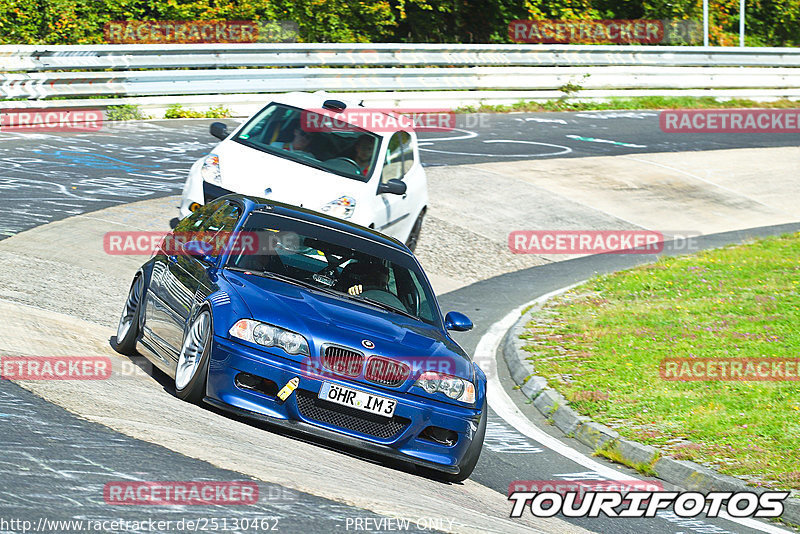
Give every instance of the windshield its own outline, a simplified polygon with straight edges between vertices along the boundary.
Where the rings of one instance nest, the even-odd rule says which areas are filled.
[[[372,174],[380,147],[381,138],[359,127],[346,123],[335,124],[318,120],[313,112],[304,112],[299,109],[284,105],[274,103],[267,106],[240,130],[233,140],[250,147],[282,157],[319,168],[346,177],[366,182]]]
[[[437,326],[441,323],[431,288],[412,256],[387,246],[343,232],[271,213],[254,211],[246,221],[241,231],[258,237],[258,254],[243,250],[230,256],[226,266],[268,275],[288,281],[392,311]]]

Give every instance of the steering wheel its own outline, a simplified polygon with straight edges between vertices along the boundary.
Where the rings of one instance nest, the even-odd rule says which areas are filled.
[[[340,160],[348,163],[353,165],[358,171],[359,173],[361,170],[361,166],[356,162],[352,159],[345,157],[342,156],[334,158],[327,160],[327,162],[331,162]]]

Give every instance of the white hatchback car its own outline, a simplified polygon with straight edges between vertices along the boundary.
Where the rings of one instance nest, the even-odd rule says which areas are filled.
[[[291,93],[275,97],[273,101],[230,133],[223,123],[212,123],[210,133],[222,140],[211,153],[193,164],[183,189],[180,210],[181,219],[212,199],[231,192],[257,196],[314,210],[372,228],[399,240],[413,250],[416,246],[428,199],[426,175],[420,162],[416,135],[412,128],[391,127],[399,121],[385,120],[396,115],[333,100],[323,92],[311,93]],[[346,121],[347,117],[360,114],[380,114],[377,121],[365,121],[356,126]],[[381,126],[369,128],[365,123]]]

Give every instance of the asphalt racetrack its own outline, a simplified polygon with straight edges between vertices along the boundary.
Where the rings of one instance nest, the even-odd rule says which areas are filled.
[[[108,123],[100,132],[51,134],[0,133],[0,159],[4,163],[0,175],[0,209],[5,214],[0,224],[0,239],[38,225],[117,204],[170,195],[179,194],[191,163],[209,151],[218,141],[207,132],[211,119]],[[772,133],[752,134],[664,134],[659,127],[657,111],[604,111],[577,113],[461,114],[456,119],[457,131],[420,133],[420,149],[425,167],[537,159],[630,155],[646,153],[699,151],[745,148],[796,146],[798,140],[791,134]],[[227,119],[228,124],[235,124],[239,119]]]

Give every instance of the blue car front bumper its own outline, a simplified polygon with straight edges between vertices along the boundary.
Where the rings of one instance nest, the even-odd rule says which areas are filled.
[[[229,339],[215,336],[210,360],[206,402],[228,411],[352,446],[451,473],[459,473],[459,463],[469,447],[481,416],[480,410],[448,404],[390,388],[381,388],[362,383],[316,376],[303,369],[299,363]],[[362,412],[318,399],[318,393],[324,381],[337,383],[395,400],[397,404],[394,415],[391,419]],[[275,384],[275,393],[294,377],[299,377],[299,386],[289,398],[282,402],[272,393],[241,387],[235,379],[241,372],[268,380]],[[456,432],[458,439],[454,445],[445,445],[420,436],[430,425]]]

